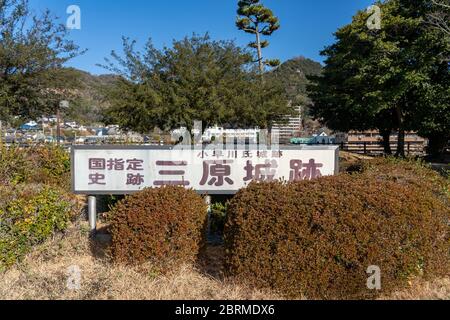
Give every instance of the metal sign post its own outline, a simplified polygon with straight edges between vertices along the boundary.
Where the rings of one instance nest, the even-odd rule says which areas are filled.
[[[89,196],[88,199],[88,215],[90,230],[93,233],[95,233],[97,228],[97,206],[96,197],[94,196]]]

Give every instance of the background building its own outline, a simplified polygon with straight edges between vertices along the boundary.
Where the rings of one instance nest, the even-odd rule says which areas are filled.
[[[287,117],[287,123],[282,125],[275,125],[272,130],[279,135],[279,140],[281,144],[289,144],[291,139],[295,137],[299,136],[302,130],[302,106],[297,106],[293,108],[295,108],[296,112],[294,115]]]

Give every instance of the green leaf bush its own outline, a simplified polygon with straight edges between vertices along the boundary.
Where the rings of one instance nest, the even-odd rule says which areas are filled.
[[[42,243],[56,232],[65,230],[69,221],[70,221],[73,204],[67,195],[56,189],[47,186],[39,185],[21,185],[10,188],[0,187],[0,271],[6,269],[22,259],[31,249],[35,245]]]
[[[30,159],[34,166],[34,174],[32,177],[31,182],[36,183],[42,183],[64,187],[66,190],[70,190],[70,183],[71,179],[70,175],[71,165],[70,153],[60,147],[54,146],[47,146],[45,147],[38,147],[30,151]]]
[[[12,146],[7,148],[0,149],[0,183],[3,185],[17,185],[21,183],[44,184],[62,187],[66,190],[70,190],[70,154],[62,148],[55,146],[39,146],[31,148],[21,148]]]
[[[287,298],[332,299],[358,299],[373,298],[383,293],[387,294],[406,285],[412,276],[433,277],[450,274],[450,230],[449,226],[450,208],[441,197],[434,194],[429,189],[410,183],[398,181],[366,171],[366,173],[321,178],[317,180],[284,184],[280,182],[253,184],[239,192],[229,205],[227,223],[225,229],[226,263],[225,267],[227,274],[262,288],[275,290]],[[374,265],[381,268],[382,291],[375,291],[367,289],[368,267]]]
[[[112,236],[112,244],[110,250],[112,258],[116,262],[127,264],[141,264],[149,261],[156,268],[168,266],[173,263],[185,263],[194,262],[205,242],[204,238],[207,212],[207,207],[203,199],[195,191],[171,186],[167,187],[154,189],[150,188],[128,197],[121,201],[109,212],[108,217],[110,224],[110,232]]]
[[[0,149],[0,185],[6,185],[17,184],[25,182],[29,179],[32,172],[32,166],[31,162],[27,160],[27,154],[24,150],[17,147],[12,147],[8,148],[4,147]]]

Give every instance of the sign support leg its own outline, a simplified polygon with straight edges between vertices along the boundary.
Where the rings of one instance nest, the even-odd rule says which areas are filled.
[[[95,233],[97,228],[97,208],[96,197],[94,196],[89,196],[88,199],[88,211],[89,221],[90,231],[93,233]]]
[[[205,202],[208,207],[207,210],[207,235],[206,233],[207,238],[209,237],[211,229],[211,201],[212,203],[211,196],[209,195],[205,195]]]

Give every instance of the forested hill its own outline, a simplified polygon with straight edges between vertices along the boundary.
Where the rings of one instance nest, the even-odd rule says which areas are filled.
[[[84,71],[72,68],[65,68],[60,71],[59,77],[76,89],[78,98],[72,104],[67,116],[73,120],[88,124],[93,122],[102,121],[102,116],[104,109],[108,107],[108,92],[117,80],[117,76],[113,75],[93,75]],[[319,75],[322,70],[321,64],[310,59],[302,57],[298,57],[286,61],[267,76],[271,77],[275,77],[280,80],[285,89],[289,99],[295,104],[307,104],[308,99],[306,94],[307,76],[312,75]]]
[[[320,74],[322,70],[322,65],[319,63],[310,59],[302,57],[296,57],[285,62],[270,74],[281,81],[286,90],[289,99],[296,103],[302,103],[306,97],[307,76]]]
[[[103,98],[105,92],[104,91],[111,87],[117,79],[117,76],[113,75],[93,75],[87,72],[80,70],[72,68],[65,68],[60,71],[63,78],[66,78],[70,83],[75,84],[75,86],[80,92],[83,97],[95,100]]]
[[[104,109],[108,107],[108,92],[114,84],[118,77],[114,75],[93,75],[84,71],[72,68],[65,68],[59,71],[58,78],[62,79],[67,85],[76,90],[76,98],[71,100],[71,108],[66,113],[66,117],[84,124],[91,124],[94,122],[101,122],[103,118]]]

